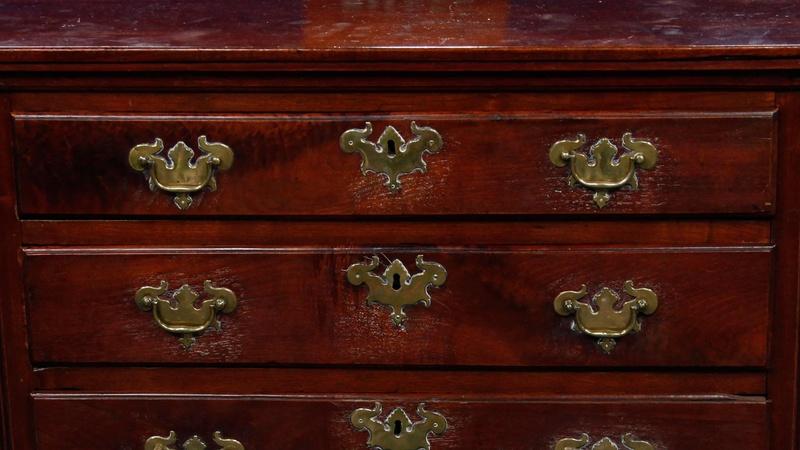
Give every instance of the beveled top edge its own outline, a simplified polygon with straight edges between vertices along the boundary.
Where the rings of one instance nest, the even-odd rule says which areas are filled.
[[[208,0],[182,1],[143,0],[138,2],[111,0],[41,0],[26,2],[0,2],[0,64],[123,63],[229,63],[340,64],[421,63],[483,64],[500,61],[549,63],[600,62],[660,62],[688,69],[692,63],[746,61],[752,69],[760,69],[758,61],[781,62],[783,67],[794,67],[800,59],[800,10],[794,1],[712,0],[701,2],[693,0],[563,0],[556,2],[520,0],[475,1],[431,0],[370,1],[366,0],[242,0],[224,4]]]

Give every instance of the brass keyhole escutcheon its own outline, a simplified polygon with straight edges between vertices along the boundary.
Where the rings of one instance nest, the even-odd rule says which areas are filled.
[[[633,190],[637,190],[639,185],[638,178],[636,173],[637,167],[648,170],[655,167],[657,160],[658,153],[654,145],[647,141],[634,139],[631,133],[625,133],[622,137],[622,144],[626,152],[618,156],[618,148],[607,138],[602,138],[590,147],[588,154],[579,151],[586,143],[586,136],[580,133],[575,140],[562,140],[553,144],[549,151],[550,161],[558,167],[570,166],[570,173],[567,179],[569,186],[579,185],[594,192],[593,197],[595,204],[600,208],[605,207],[611,198],[611,192],[627,185]]]
[[[352,285],[359,286],[366,283],[368,289],[367,302],[382,304],[390,309],[392,322],[399,327],[403,327],[407,318],[405,308],[418,304],[428,307],[431,305],[431,296],[428,291],[430,286],[438,287],[443,285],[447,277],[447,273],[444,267],[438,263],[424,261],[423,256],[419,254],[416,258],[416,265],[420,272],[412,276],[406,267],[399,259],[395,259],[385,270],[381,276],[373,271],[378,268],[380,261],[379,256],[374,256],[366,263],[356,263],[347,268],[347,279]]]
[[[340,138],[340,149],[346,153],[360,153],[362,158],[361,169],[362,174],[366,175],[371,172],[382,175],[386,178],[385,185],[393,192],[399,191],[401,187],[400,177],[415,172],[423,173],[427,171],[427,164],[423,158],[425,153],[434,154],[439,152],[444,144],[441,136],[434,128],[417,126],[412,120],[410,127],[414,137],[407,142],[393,126],[387,126],[376,142],[367,140],[373,130],[371,122],[366,122],[365,128],[361,129],[356,128],[345,131]]]
[[[396,273],[393,276],[393,283],[392,288],[396,291],[400,290],[402,286],[400,279],[400,275]]]
[[[412,422],[407,413],[401,408],[396,408],[383,420],[379,419],[382,413],[382,403],[376,402],[373,408],[360,408],[351,413],[351,423],[357,430],[369,432],[367,446],[372,449],[391,450],[430,450],[431,446],[429,439],[429,434],[443,435],[447,428],[447,421],[443,415],[439,413],[425,410],[423,403],[417,406],[417,415],[423,419],[417,422]]]

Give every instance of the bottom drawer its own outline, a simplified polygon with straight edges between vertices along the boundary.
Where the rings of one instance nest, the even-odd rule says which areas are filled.
[[[595,401],[482,399],[428,401],[420,411],[417,399],[380,399],[382,412],[378,412],[375,400],[337,397],[213,397],[86,395],[47,394],[34,396],[37,448],[43,450],[75,449],[90,450],[130,449],[159,450],[177,449],[190,450],[288,449],[347,450],[380,446],[383,450],[454,449],[544,449],[646,450],[650,449],[701,450],[724,448],[763,450],[767,448],[767,410],[765,401],[724,400],[601,400]]]

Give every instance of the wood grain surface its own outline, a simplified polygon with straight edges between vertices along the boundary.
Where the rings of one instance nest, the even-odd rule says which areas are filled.
[[[662,113],[626,116],[575,116],[483,115],[441,116],[411,115],[302,118],[297,116],[216,118],[199,116],[181,117],[15,116],[15,133],[21,215],[167,216],[180,217],[191,215],[238,216],[436,215],[515,214],[768,214],[774,210],[774,122],[772,112],[702,114]],[[654,170],[638,170],[639,190],[624,188],[614,191],[608,205],[600,210],[592,200],[592,190],[568,186],[569,169],[556,167],[549,161],[548,150],[553,143],[585,133],[587,148],[601,138],[610,138],[623,151],[620,141],[625,132],[652,142],[660,152]],[[198,136],[230,146],[236,155],[233,168],[217,175],[217,191],[195,193],[192,208],[178,212],[169,194],[150,191],[144,177],[128,165],[128,153],[133,146],[162,138],[167,149],[182,140],[196,149]],[[439,131],[445,146],[438,154],[426,155],[427,172],[402,176],[402,190],[395,194],[385,185],[386,177],[361,173],[361,155],[344,153],[339,147],[339,136],[348,129],[362,128],[367,120],[373,123],[372,141],[390,124],[409,140],[411,120]]]
[[[767,219],[704,219],[668,218],[616,219],[584,216],[579,220],[550,219],[546,220],[532,220],[524,218],[484,218],[476,217],[447,220],[440,217],[413,220],[390,217],[371,219],[355,218],[259,221],[247,220],[191,220],[191,226],[177,226],[174,220],[26,220],[21,222],[23,243],[31,247],[77,245],[93,247],[113,245],[121,247],[179,245],[212,248],[266,246],[404,246],[479,245],[536,245],[591,246],[637,245],[642,247],[665,246],[706,246],[763,245],[772,243],[772,222]]]
[[[281,0],[235,2],[224,9],[212,1],[182,2],[97,2],[84,0],[49,8],[48,2],[9,2],[0,8],[0,61],[9,65],[21,63],[86,62],[114,63],[313,62],[318,70],[335,63],[349,63],[351,68],[372,68],[382,62],[424,63],[428,70],[444,70],[444,61],[471,62],[468,66],[486,68],[499,61],[548,61],[573,62],[572,67],[584,67],[594,61],[624,61],[630,70],[636,61],[673,62],[672,67],[708,67],[708,63],[772,58],[776,60],[798,58],[800,19],[793,1],[752,2],[741,0],[717,0],[706,2],[651,0],[643,2],[627,0],[610,3],[570,1],[539,3],[511,0],[487,2],[460,2],[433,0],[407,0],[400,2],[330,2],[319,0],[296,2]]]
[[[421,248],[417,249],[261,249],[207,252],[200,249],[96,251],[70,250],[30,250],[24,264],[33,362],[37,364],[104,363],[131,364],[275,364],[417,366],[596,366],[600,367],[695,366],[763,367],[766,362],[772,256],[769,247],[735,248],[685,249],[607,249],[589,250]],[[626,279],[659,294],[659,310],[645,319],[641,333],[622,338],[612,355],[602,354],[594,339],[571,331],[571,319],[556,315],[552,301],[561,291],[578,290],[584,282],[592,295],[604,285],[620,293]],[[209,331],[187,352],[172,335],[156,327],[151,313],[139,311],[132,298],[141,286],[156,286],[164,279],[174,290],[186,282],[200,293],[205,279],[233,290],[240,298],[236,312],[222,317],[222,331]],[[449,275],[444,286],[431,289],[432,307],[409,306],[406,329],[396,328],[384,306],[366,304],[367,288],[350,285],[344,274],[347,267],[376,253],[384,264],[397,257],[415,274],[414,257],[418,254],[445,267]]]
[[[766,403],[762,400],[749,401],[686,399],[623,399],[615,401],[557,399],[503,401],[490,398],[454,400],[414,396],[324,397],[228,397],[206,398],[157,396],[35,395],[34,414],[39,425],[36,434],[39,449],[64,450],[80,447],[85,450],[106,450],[110,448],[140,448],[149,436],[166,436],[174,429],[182,442],[196,433],[209,443],[213,431],[222,431],[224,436],[238,438],[246,448],[347,450],[365,447],[368,433],[354,429],[349,420],[350,415],[356,408],[372,408],[377,400],[384,405],[384,418],[394,407],[403,407],[413,420],[418,420],[415,409],[423,401],[427,410],[439,412],[446,417],[449,429],[441,436],[431,436],[432,449],[551,449],[560,438],[579,438],[584,431],[596,440],[607,436],[618,442],[623,434],[632,433],[638,438],[651,442],[657,449],[706,450],[713,447],[767,450]]]
[[[216,430],[252,448],[339,450],[365,447],[367,436],[347,421],[351,410],[383,402],[385,412],[402,405],[414,420],[418,402],[447,416],[451,429],[432,440],[432,449],[549,450],[562,437],[619,438],[628,431],[662,449],[797,450],[800,245],[800,95],[800,9],[793,0],[632,0],[581,2],[406,0],[397,1],[247,0],[236,2],[37,0],[0,2],[0,448],[12,450],[141,449],[146,437],[177,431],[180,443],[197,433],[208,443]],[[656,142],[662,157],[654,171],[640,171],[640,191],[618,191],[604,210],[595,210],[588,190],[566,188],[566,169],[553,168],[546,156],[552,142],[586,132],[589,142],[626,133]],[[218,175],[219,191],[197,195],[193,209],[179,214],[166,194],[149,192],[142,176],[126,166],[130,147],[162,136],[168,147],[181,139],[194,146],[200,133],[233,146],[237,158],[232,170]],[[553,312],[552,299],[560,290],[608,286],[618,290],[627,278],[657,291],[662,304],[638,334],[624,337],[610,356]],[[222,317],[222,331],[207,331],[188,352],[133,304],[136,288],[163,280],[200,289],[207,277],[234,290],[241,300],[236,312]],[[446,266],[449,277],[429,308],[411,307],[405,331],[392,326],[386,308],[365,304],[366,289],[349,285],[342,270],[371,254],[401,259],[411,268],[417,253]],[[379,176],[359,174],[360,158],[338,150],[341,131],[373,121],[375,138],[390,124],[408,138],[410,120],[437,128],[446,142],[441,154],[427,156],[429,173],[406,176],[402,193],[390,195]]]
[[[99,366],[74,366],[38,367],[34,375],[35,392],[52,393],[101,392],[123,394],[133,390],[144,393],[198,395],[232,394],[245,395],[323,395],[330,394],[377,395],[384,394],[462,397],[466,395],[484,395],[507,399],[529,397],[593,396],[611,399],[628,396],[765,396],[767,376],[760,370],[722,371],[713,369],[649,370],[623,370],[612,368],[593,370],[561,368],[522,371],[517,369],[471,370],[419,368],[341,367],[295,368],[166,366],[137,367]]]

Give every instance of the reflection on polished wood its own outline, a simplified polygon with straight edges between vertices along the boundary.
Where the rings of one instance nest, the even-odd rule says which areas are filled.
[[[100,2],[76,0],[51,9],[46,2],[7,3],[0,6],[0,62],[43,61],[57,57],[46,48],[82,49],[69,54],[68,61],[217,61],[346,61],[366,68],[384,60],[434,63],[432,69],[444,61],[470,61],[477,65],[498,60],[513,61],[536,60],[579,62],[583,59],[614,61],[675,60],[673,67],[686,68],[681,59],[699,62],[725,54],[747,59],[757,54],[797,60],[800,50],[791,44],[800,42],[800,16],[793,0],[758,2],[735,0],[716,0],[708,2],[653,0],[648,1],[622,0],[611,3],[574,0],[556,2],[500,1],[401,0],[397,1],[253,0],[231,2],[221,9],[217,1],[203,0],[187,4],[154,0],[139,2]],[[123,47],[127,51],[113,53],[106,49]],[[131,17],[137,18],[137,27],[131,27]],[[180,17],[180,26],[175,26],[174,17]]]
[[[364,449],[369,439],[385,450],[400,448],[523,450],[538,449],[622,450],[797,449],[800,210],[800,10],[795,0],[618,0],[614,1],[344,0],[140,1],[0,2],[0,447],[11,450],[138,449],[147,444],[157,450]],[[422,133],[441,152],[413,163],[368,165],[377,175],[359,172],[360,156],[341,151],[344,131],[394,153]],[[587,282],[586,296],[600,291],[602,313],[578,312],[585,339],[552,309],[554,297]],[[206,135],[236,151],[236,168],[223,174],[190,170],[198,137]],[[372,254],[394,267],[387,273],[373,261],[354,271],[398,291],[375,300],[393,309],[365,306],[368,288],[350,285],[346,269]],[[163,157],[163,170],[176,163],[184,169],[145,182],[125,157],[136,147],[134,168],[173,147],[176,158]],[[599,147],[593,162],[586,147],[567,154],[575,169],[560,167],[565,151],[547,153],[554,142],[575,141],[579,132]],[[183,348],[174,333],[188,343],[235,298],[240,300],[221,333],[211,333]],[[596,339],[614,339],[639,328],[639,312],[653,312],[641,334],[623,337],[610,356],[596,350]],[[433,261],[437,277],[408,290],[402,286]],[[209,279],[219,291],[199,298],[192,291]],[[132,297],[145,285],[139,305],[157,312],[140,313]],[[149,191],[150,186],[178,195],[179,212],[168,195]],[[632,304],[619,290],[631,279]],[[421,294],[446,274],[448,283]],[[418,270],[410,266],[416,255],[425,255]],[[406,307],[421,300],[432,307]]]

